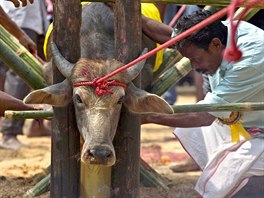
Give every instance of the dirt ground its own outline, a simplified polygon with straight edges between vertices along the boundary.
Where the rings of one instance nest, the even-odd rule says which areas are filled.
[[[170,167],[178,163],[188,156],[172,133],[173,128],[150,124],[142,125],[141,136],[141,157],[167,181],[168,191],[150,187],[140,187],[140,197],[143,198],[178,198],[191,198],[199,197],[193,189],[196,182],[200,174],[200,171],[195,172],[175,173],[170,170]],[[0,198],[23,197],[24,193],[35,185],[37,180],[36,176],[42,172],[50,164],[51,148],[50,149],[51,142],[50,137],[27,138],[26,136],[19,136],[19,140],[27,146],[27,147],[17,151],[6,150],[0,149]],[[195,100],[192,89],[190,92],[180,93],[178,97],[177,104],[191,104],[195,102]],[[49,192],[48,192],[38,197],[46,198],[49,197]]]

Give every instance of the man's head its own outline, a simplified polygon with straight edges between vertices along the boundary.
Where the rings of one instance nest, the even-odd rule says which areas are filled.
[[[176,43],[176,47],[182,54],[184,56],[190,59],[192,66],[196,71],[207,74],[211,75],[215,73],[217,69],[220,65],[222,61],[223,55],[223,51],[226,45],[227,41],[227,27],[223,25],[221,21],[218,20],[198,31],[194,32],[186,38]],[[204,20],[212,14],[208,11],[197,11],[190,15],[184,16],[178,21],[175,27],[174,33],[177,35],[185,31]]]

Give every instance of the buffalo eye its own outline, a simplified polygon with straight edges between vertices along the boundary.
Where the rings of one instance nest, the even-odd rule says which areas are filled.
[[[77,93],[75,97],[76,97],[76,102],[79,103],[83,103],[81,98]]]
[[[122,104],[124,102],[125,98],[124,96],[121,96],[118,101],[117,104]]]

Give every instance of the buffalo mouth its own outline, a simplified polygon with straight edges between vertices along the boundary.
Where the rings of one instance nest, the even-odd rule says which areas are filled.
[[[110,166],[114,164],[115,160],[115,156],[111,149],[110,149],[106,147],[95,147],[91,149],[88,149],[82,152],[82,157],[81,159],[84,163],[96,165],[103,165]]]

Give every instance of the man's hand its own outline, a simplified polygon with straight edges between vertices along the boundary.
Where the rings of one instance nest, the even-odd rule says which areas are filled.
[[[22,4],[22,5],[24,8],[27,4],[27,0],[6,0],[7,1],[11,1],[14,5],[15,7],[19,7],[21,2]],[[33,0],[28,0],[31,4],[35,1]]]
[[[23,45],[30,53],[35,54],[37,53],[37,47],[35,43],[24,33],[25,34],[20,34],[22,35],[18,37],[19,43]]]

